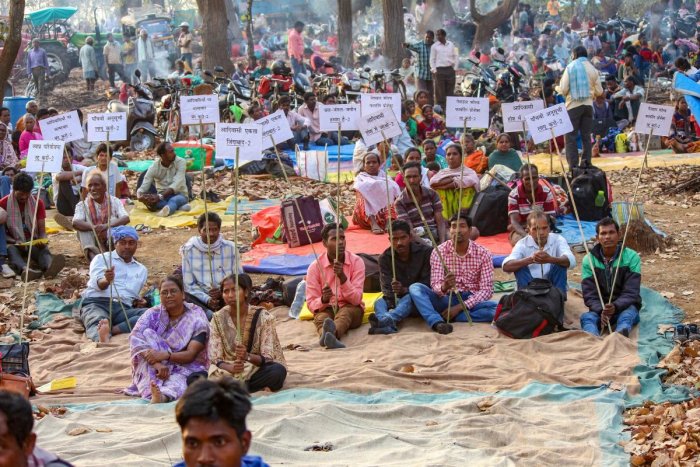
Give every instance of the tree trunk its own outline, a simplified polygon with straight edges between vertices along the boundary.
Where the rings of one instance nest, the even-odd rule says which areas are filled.
[[[494,30],[501,26],[504,22],[509,21],[518,4],[518,0],[505,0],[497,7],[488,13],[484,14],[479,13],[476,7],[475,0],[469,0],[469,6],[473,20],[477,27],[473,43],[473,46],[479,46],[482,48],[488,44],[492,37]]]
[[[450,0],[426,0],[424,13],[421,22],[418,26],[418,30],[421,35],[425,33],[425,31],[430,30],[434,31],[443,27],[443,19],[446,17],[453,17],[456,15]]]
[[[228,27],[227,29],[229,34],[228,37],[234,40],[238,40],[242,38],[242,32],[240,26],[236,8],[235,8],[233,0],[226,0],[226,11],[228,22]]]
[[[337,0],[338,8],[338,55],[344,67],[353,67],[352,44],[352,3],[346,0]]]
[[[383,0],[383,17],[384,33],[383,54],[390,69],[399,67],[404,56],[404,51],[403,44],[405,41],[405,35],[403,11],[403,4],[402,0]]]
[[[207,26],[201,29],[202,39],[203,44],[202,63],[203,69],[212,69],[218,65],[223,66],[227,73],[232,73],[234,68],[230,58],[230,50],[226,45],[227,24],[228,22],[225,13],[225,0],[197,0],[199,10],[203,23]]]
[[[4,92],[8,79],[12,72],[14,63],[21,45],[21,33],[24,16],[25,4],[25,0],[9,0],[9,32],[5,38],[2,53],[0,53],[0,93],[0,97],[4,96]]]
[[[619,9],[622,5],[622,0],[601,0],[601,6],[603,10],[604,17],[611,18],[615,16]]]
[[[253,29],[253,25],[252,10],[253,0],[247,0],[246,14],[247,16],[246,30],[247,42],[247,51],[249,66],[251,69],[255,67],[256,60],[255,59],[254,46]]]

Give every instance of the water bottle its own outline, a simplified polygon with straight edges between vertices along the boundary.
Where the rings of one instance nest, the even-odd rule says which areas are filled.
[[[304,304],[305,300],[306,294],[305,295],[306,285],[305,280],[301,280],[297,286],[294,299],[290,307],[289,314],[290,318],[298,319]]]
[[[599,190],[596,196],[595,201],[595,206],[599,208],[603,207],[605,203],[605,196],[603,191]]]

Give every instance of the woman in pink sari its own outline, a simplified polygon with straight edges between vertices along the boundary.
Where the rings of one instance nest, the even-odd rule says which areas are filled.
[[[25,159],[29,150],[30,142],[34,140],[43,140],[41,133],[35,130],[36,124],[36,118],[31,114],[27,113],[24,117],[25,127],[24,131],[21,133],[19,141],[20,159]]]
[[[130,343],[132,367],[132,385],[123,391],[128,395],[139,396],[154,403],[163,403],[178,399],[184,392],[192,375],[200,374],[205,378],[210,364],[207,351],[207,342],[209,334],[209,323],[203,310],[197,306],[184,302],[185,297],[182,281],[179,277],[169,276],[160,283],[161,305],[150,308],[139,318],[130,335]]]

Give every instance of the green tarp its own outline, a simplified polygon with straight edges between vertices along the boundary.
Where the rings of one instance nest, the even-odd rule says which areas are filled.
[[[30,13],[25,16],[26,20],[36,27],[57,20],[63,20],[68,19],[74,15],[78,10],[76,7],[51,7],[50,8],[46,8]]]

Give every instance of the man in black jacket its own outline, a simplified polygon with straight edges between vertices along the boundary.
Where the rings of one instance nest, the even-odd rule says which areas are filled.
[[[389,334],[398,332],[397,326],[400,321],[417,312],[408,290],[409,286],[415,283],[423,283],[430,288],[430,259],[432,248],[420,242],[412,242],[411,228],[407,222],[400,220],[394,220],[392,224],[396,277],[394,281],[391,260],[391,246],[379,256],[380,280],[383,296],[376,301],[374,305],[375,312],[369,316],[370,325],[369,334]]]

